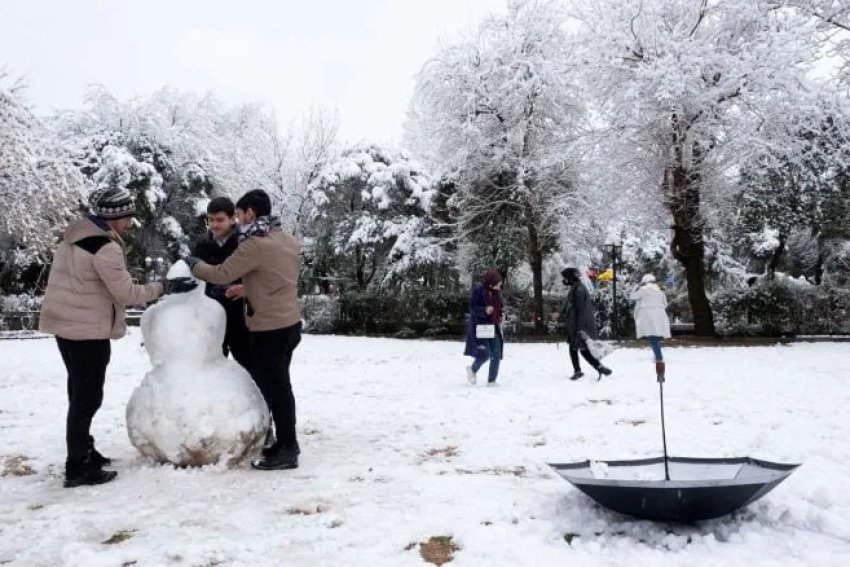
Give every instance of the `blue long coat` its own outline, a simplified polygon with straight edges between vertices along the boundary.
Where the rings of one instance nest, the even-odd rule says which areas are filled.
[[[474,327],[478,324],[492,324],[490,317],[486,312],[487,307],[484,286],[479,284],[472,291],[469,303],[469,313],[464,354],[473,357],[479,357],[489,352],[502,359],[503,353],[503,339],[500,325],[496,325],[496,337],[492,339],[477,339]]]

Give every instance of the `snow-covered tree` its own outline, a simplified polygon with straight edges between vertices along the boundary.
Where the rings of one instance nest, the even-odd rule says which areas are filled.
[[[814,118],[816,122],[807,125],[805,118],[795,117],[794,124],[800,128],[799,136],[805,143],[802,151],[785,147],[772,148],[760,156],[754,168],[745,167],[742,176],[742,185],[738,198],[740,210],[738,222],[744,233],[744,238],[751,241],[751,251],[755,257],[768,259],[766,269],[771,275],[777,270],[789,239],[795,231],[807,231],[823,251],[827,240],[850,237],[850,141],[843,133],[850,132],[850,125],[844,123],[850,121],[850,109],[833,106],[830,113],[818,112]],[[815,283],[820,283],[823,252],[820,252],[814,275]],[[750,174],[751,169],[758,173]]]
[[[850,4],[845,0],[774,0],[767,2],[776,10],[796,10],[805,17],[810,17],[817,25],[816,31],[820,34],[824,47],[822,52],[825,57],[832,59],[838,68],[837,76],[845,83],[850,82]]]
[[[304,228],[302,224],[309,219],[310,205],[309,197],[311,188],[318,178],[322,170],[336,154],[336,148],[339,123],[337,115],[315,109],[303,120],[298,129],[294,128],[288,154],[284,154],[278,163],[279,183],[276,191],[272,192],[273,199],[277,202],[284,228],[294,234],[301,234]]]
[[[443,252],[429,232],[431,222],[429,216],[434,191],[432,179],[422,166],[411,160],[406,154],[371,145],[360,144],[346,149],[320,171],[310,189],[311,213],[305,227],[305,234],[311,243],[309,254],[314,278],[341,278],[353,283],[360,289],[385,284],[396,278],[440,261]]]
[[[451,172],[458,189],[453,203],[458,213],[455,237],[478,245],[481,255],[497,254],[496,261],[517,256],[495,242],[510,243],[526,258],[532,270],[536,323],[543,325],[542,271],[545,257],[556,248],[561,225],[578,214],[573,183],[576,154],[572,149],[583,116],[569,67],[570,55],[565,49],[563,15],[554,1],[513,2],[506,16],[486,19],[475,35],[447,47],[425,65],[419,77],[407,127],[407,145],[442,172]]]
[[[628,174],[630,184],[643,190],[644,198],[663,202],[675,225],[672,252],[685,269],[690,301],[698,334],[706,335],[715,332],[705,281],[706,230],[711,225],[718,226],[729,211],[725,206],[744,164],[752,164],[765,147],[779,146],[800,152],[804,147],[796,131],[780,118],[796,107],[818,108],[819,87],[808,78],[822,50],[822,34],[816,33],[818,22],[795,9],[777,8],[772,2],[741,2],[737,0],[600,0],[591,4],[574,1],[570,13],[582,27],[574,47],[585,64],[585,81],[594,99],[602,144],[613,148],[608,154],[619,158],[598,165]]]
[[[249,104],[228,107],[211,95],[199,96],[166,88],[138,100],[120,101],[103,87],[95,86],[88,92],[82,109],[62,112],[52,118],[51,123],[85,174],[97,185],[122,183],[136,192],[143,228],[130,239],[132,264],[139,265],[146,256],[166,255],[173,259],[185,252],[191,240],[203,232],[202,218],[209,196],[226,195],[236,199],[248,190],[261,188],[283,201],[289,182],[286,168],[290,167],[288,141],[280,135],[274,116],[261,105]]]
[[[3,86],[0,74],[0,211],[0,234],[7,243],[6,250],[18,265],[44,261],[50,254],[58,236],[77,210],[85,192],[86,180],[54,142],[52,135],[20,99],[16,89]]]

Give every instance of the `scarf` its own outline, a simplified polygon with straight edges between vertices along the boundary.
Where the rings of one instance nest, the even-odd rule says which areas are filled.
[[[282,224],[279,216],[265,215],[259,217],[252,223],[244,225],[239,225],[238,230],[238,239],[240,243],[251,236],[256,236],[263,237],[267,236],[270,232],[282,230]]]
[[[490,315],[491,321],[495,324],[501,324],[503,312],[503,304],[500,290],[494,289],[494,286],[502,282],[501,274],[497,269],[492,269],[485,272],[484,283],[486,305],[493,307],[493,311]]]
[[[490,315],[490,318],[493,323],[497,325],[501,324],[503,312],[504,312],[502,299],[500,291],[485,287],[485,294],[487,305],[494,307],[493,311]]]

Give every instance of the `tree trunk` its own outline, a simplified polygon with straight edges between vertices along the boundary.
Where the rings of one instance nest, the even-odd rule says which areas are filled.
[[[673,165],[663,173],[668,206],[674,220],[674,235],[670,246],[673,257],[685,268],[688,291],[688,296],[694,321],[696,336],[713,336],[715,332],[713,315],[706,291],[705,282],[703,223],[701,216],[701,203],[699,166],[702,156],[698,145],[688,140],[689,122],[680,120],[679,115],[673,114],[671,123],[672,127],[672,139]],[[692,155],[687,162],[685,156],[685,147],[690,148]]]
[[[711,336],[715,335],[713,316],[705,289],[704,250],[701,233],[695,234],[693,229],[683,227],[680,223],[684,222],[688,219],[678,218],[676,222],[671,250],[674,258],[682,264],[686,273],[688,296],[694,321],[696,336]]]
[[[699,190],[693,187],[681,170],[672,172],[674,188],[670,202],[670,207],[675,223],[673,240],[671,244],[672,255],[685,268],[689,301],[694,319],[695,333],[699,336],[711,336],[715,334],[713,316],[705,289],[704,248],[702,228],[698,211],[699,207]]]
[[[543,281],[542,277],[543,261],[543,254],[541,249],[539,236],[535,226],[529,223],[528,227],[529,237],[528,256],[533,278],[534,314],[534,324],[535,330],[541,331],[545,329],[543,309]]]

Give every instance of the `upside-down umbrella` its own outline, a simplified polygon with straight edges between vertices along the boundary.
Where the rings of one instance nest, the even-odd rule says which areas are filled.
[[[791,474],[800,465],[775,463],[748,457],[736,458],[691,458],[669,457],[667,453],[663,394],[664,368],[661,362],[657,372],[660,396],[663,456],[649,459],[610,461],[588,461],[550,465],[561,476],[602,506],[621,513],[656,521],[689,522],[723,516],[757,500],[766,494]]]

